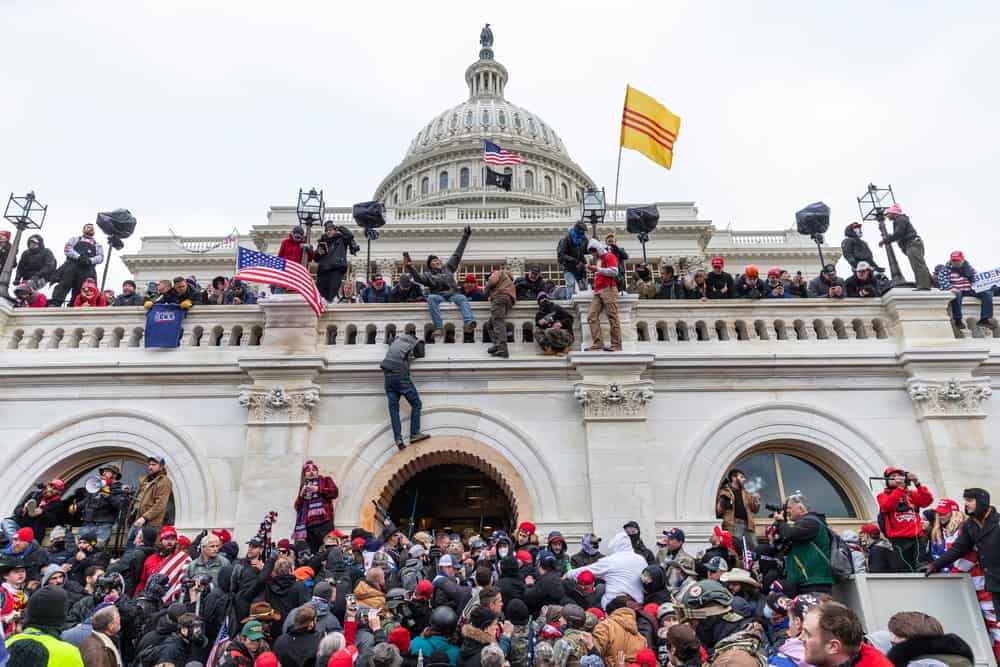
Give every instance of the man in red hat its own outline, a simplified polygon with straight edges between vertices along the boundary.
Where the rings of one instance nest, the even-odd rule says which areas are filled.
[[[955,327],[959,329],[965,329],[962,310],[962,298],[967,297],[975,297],[981,301],[980,320],[976,323],[980,326],[991,326],[993,317],[993,289],[989,288],[980,292],[974,291],[973,287],[976,271],[966,259],[963,252],[957,250],[951,253],[949,263],[942,266],[937,275],[937,279],[940,289],[951,291],[955,296],[950,305],[952,317]]]
[[[158,572],[165,561],[173,556],[178,551],[178,535],[173,526],[164,526],[160,530],[155,552],[147,557],[143,564],[142,571],[136,589],[136,596],[142,591],[149,577]]]
[[[734,281],[732,275],[724,270],[725,263],[723,258],[718,256],[711,259],[711,271],[706,275],[705,279],[707,287],[707,298],[712,299],[728,299],[734,297]]]
[[[915,473],[905,471],[899,468],[889,467],[884,471],[885,489],[876,497],[880,510],[879,524],[883,532],[893,546],[894,557],[892,565],[892,572],[916,572],[919,566],[919,537],[921,533],[920,509],[930,506],[934,498],[927,488],[920,483]]]

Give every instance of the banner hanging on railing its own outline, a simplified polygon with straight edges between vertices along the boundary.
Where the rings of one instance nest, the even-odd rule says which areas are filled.
[[[144,338],[144,347],[149,348],[175,348],[179,347],[182,329],[182,324],[187,312],[175,304],[154,304],[146,314],[146,322]]]

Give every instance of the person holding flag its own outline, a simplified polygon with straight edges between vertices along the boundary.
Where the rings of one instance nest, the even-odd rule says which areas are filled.
[[[242,247],[238,247],[237,272],[234,277],[234,281],[241,280],[279,286],[299,293],[319,319],[323,310],[323,303],[310,271],[302,264]]]

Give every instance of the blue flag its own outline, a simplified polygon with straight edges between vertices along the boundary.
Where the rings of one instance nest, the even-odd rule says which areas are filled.
[[[179,346],[182,325],[186,312],[175,304],[156,304],[146,313],[146,323],[144,339],[145,348],[175,348]]]

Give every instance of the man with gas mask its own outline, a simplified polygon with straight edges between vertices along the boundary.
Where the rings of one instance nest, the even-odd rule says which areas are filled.
[[[766,659],[766,634],[760,623],[752,619],[747,619],[732,610],[733,596],[721,583],[709,580],[700,580],[682,589],[674,601],[674,606],[679,622],[688,624],[694,630],[697,637],[708,653],[710,661],[726,662],[721,659],[723,654],[730,651],[740,651],[757,657],[759,662]]]
[[[59,281],[52,294],[52,298],[48,302],[49,306],[60,307],[64,304],[67,294],[71,292],[71,298],[75,300],[79,294],[85,280],[89,278],[96,281],[97,276],[95,267],[103,262],[104,258],[103,246],[94,237],[94,225],[89,223],[83,226],[81,235],[69,238],[64,247],[64,252],[66,260],[57,271]]]

